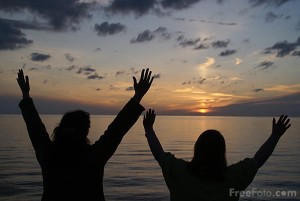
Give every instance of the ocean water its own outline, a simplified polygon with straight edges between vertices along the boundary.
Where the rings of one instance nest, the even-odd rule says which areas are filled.
[[[156,132],[163,146],[165,151],[171,152],[180,158],[190,160],[193,153],[193,146],[200,133],[207,129],[213,128],[219,130],[224,136],[226,141],[228,165],[248,157],[253,157],[259,148],[270,135],[272,118],[268,117],[216,117],[174,116],[157,116],[155,127]],[[127,134],[116,152],[106,165],[104,177],[104,191],[107,201],[125,200],[132,201],[142,200],[165,201],[169,200],[169,193],[162,176],[161,170],[151,154],[144,135],[141,117],[131,130]],[[20,115],[0,115],[0,201],[37,201],[41,199],[42,187],[42,176],[22,118]],[[291,117],[292,126],[282,138],[276,148],[273,154],[262,168],[260,168],[253,182],[247,189],[252,196],[244,196],[239,200],[300,200],[300,118]],[[89,137],[92,143],[102,134],[115,116],[100,116],[91,116],[91,127]],[[60,120],[61,116],[51,115],[41,115],[50,135],[54,128]]]

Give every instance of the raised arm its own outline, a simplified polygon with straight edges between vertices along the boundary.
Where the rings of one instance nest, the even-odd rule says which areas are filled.
[[[281,115],[278,121],[276,122],[275,118],[273,118],[272,127],[272,133],[271,135],[267,140],[260,148],[256,153],[254,157],[257,163],[259,168],[264,164],[271,155],[273,152],[278,142],[281,137],[291,125],[290,123],[289,125],[290,120],[287,115]]]
[[[23,100],[19,103],[24,121],[25,121],[30,138],[37,155],[38,160],[40,161],[43,152],[51,142],[51,141],[44,125],[34,105],[33,101],[30,97],[29,92],[30,91],[29,78],[28,76],[24,76],[23,70],[21,68],[18,73],[18,76],[17,81],[22,92]]]
[[[164,152],[164,151],[159,140],[156,135],[154,130],[153,127],[155,120],[156,115],[154,112],[154,110],[149,109],[144,117],[143,122],[145,133],[146,139],[147,137],[148,144],[153,155],[155,159],[159,162],[160,162],[161,157]]]
[[[141,76],[138,83],[136,77],[133,77],[133,84],[135,92],[134,96],[130,100],[118,114],[117,116],[109,126],[105,132],[100,138],[93,146],[99,150],[99,154],[102,155],[102,159],[105,162],[113,155],[121,141],[123,137],[128,131],[135,123],[141,114],[144,110],[143,106],[139,104],[144,95],[146,94],[150,87],[154,78],[151,76],[152,72],[147,69],[146,70],[142,69]]]

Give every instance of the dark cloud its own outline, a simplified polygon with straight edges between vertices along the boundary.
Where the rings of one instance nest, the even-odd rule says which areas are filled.
[[[129,42],[134,43],[138,43],[147,42],[153,40],[155,36],[154,35],[150,30],[146,30],[144,31],[137,36],[138,37],[133,39]]]
[[[65,53],[64,55],[66,59],[70,62],[72,62],[76,59],[68,53]]]
[[[236,53],[236,50],[226,50],[222,52],[218,55],[221,56],[228,56]]]
[[[272,6],[279,7],[284,4],[292,0],[249,0],[250,5],[253,7],[264,6],[269,7],[267,6]]]
[[[134,90],[134,86],[133,88],[132,86],[125,89],[127,91],[133,91]]]
[[[300,58],[300,51],[295,51],[290,55],[295,56],[299,56]]]
[[[250,43],[250,39],[248,38],[245,39],[241,42],[246,43]]]
[[[102,49],[98,47],[98,48],[95,49],[95,52],[99,52],[103,50]]]
[[[223,107],[213,108],[213,111],[209,113],[209,115],[232,116],[272,116],[270,117],[278,116],[282,114],[289,114],[289,116],[300,116],[300,109],[299,105],[300,99],[300,93],[298,93],[286,95],[286,96],[268,99],[252,101],[247,102],[237,103]]]
[[[65,30],[67,29],[76,30],[79,23],[83,18],[90,18],[89,9],[93,3],[87,3],[82,1],[74,0],[42,0],[44,1],[36,0],[26,0],[28,1],[20,0],[0,0],[0,10],[5,12],[14,13],[18,13],[21,11],[28,11],[34,14],[38,14],[48,21],[49,25],[55,30]]]
[[[38,30],[49,30],[52,29],[48,26],[44,24],[41,24],[37,22],[30,22],[18,20],[14,20],[8,19],[0,18],[0,22],[4,22],[9,24],[14,27],[21,29],[25,29]]]
[[[32,53],[31,56],[31,60],[34,61],[42,62],[48,60],[51,56],[46,54],[36,53]]]
[[[14,50],[27,47],[28,46],[33,43],[33,41],[26,38],[26,36],[19,28],[15,27],[11,24],[5,21],[0,21],[0,50]],[[0,4],[1,6],[1,2]]]
[[[266,70],[270,68],[273,68],[274,67],[274,63],[269,61],[264,61],[262,62],[256,67],[262,70]]]
[[[154,8],[156,3],[157,3],[157,0],[117,0],[113,0],[111,4],[107,7],[107,11],[108,11],[112,13],[117,13],[126,14],[133,13],[139,16],[141,16],[147,13],[152,9]]]
[[[297,41],[293,43],[288,43],[290,42],[284,41],[278,42],[271,47],[266,48],[263,52],[264,54],[268,54],[274,52],[274,51],[277,52],[277,57],[283,57],[290,54],[292,51],[296,50],[297,47],[300,46],[300,35]]]
[[[165,8],[169,9],[180,10],[188,8],[192,6],[192,5],[197,3],[201,1],[202,0],[162,0],[161,3],[162,7]]]
[[[200,44],[193,49],[195,50],[207,49],[210,47],[207,45],[202,43]]]
[[[200,85],[204,84],[205,80],[206,82],[206,78],[200,77],[196,78],[192,78],[192,80],[182,82],[181,86],[182,85],[197,85],[195,84]]]
[[[99,79],[97,80],[103,79],[106,77],[100,76],[96,73],[93,74],[88,76],[87,75],[87,79],[92,80]]]
[[[181,45],[179,46],[184,47],[197,46],[197,43],[201,40],[200,38],[190,39],[185,38],[183,35],[180,35],[177,39],[178,45]]]
[[[156,30],[152,31],[148,30],[148,29],[143,31],[143,32],[139,34],[136,38],[131,39],[130,43],[139,43],[151,41],[157,37],[162,38],[160,39],[166,40],[170,39],[172,35],[172,33],[168,32],[167,28],[165,27],[158,27]]]
[[[266,13],[265,17],[265,21],[266,23],[270,23],[277,19],[283,18],[287,20],[288,19],[291,17],[286,15],[280,14],[274,14],[273,12],[269,12],[267,13]]]
[[[155,74],[152,76],[156,79],[160,79],[161,78],[161,74],[159,73],[160,74]]]
[[[68,67],[67,66],[66,70],[70,71],[78,68],[78,66],[73,65]]]
[[[123,75],[127,72],[123,71],[117,71],[115,74],[115,76],[118,76]]]
[[[213,41],[211,45],[213,46],[211,47],[218,48],[226,48],[230,42],[230,40],[225,41],[219,40],[217,41]]]
[[[89,75],[94,72],[96,71],[96,69],[89,67],[91,66],[87,66],[85,67],[80,67],[77,72],[77,74],[82,74]]]
[[[254,89],[254,92],[263,92],[265,90],[261,88],[256,88],[258,89]]]
[[[95,24],[94,29],[97,33],[97,35],[101,36],[112,35],[119,33],[126,30],[126,26],[120,23],[112,23],[104,22],[100,24]]]

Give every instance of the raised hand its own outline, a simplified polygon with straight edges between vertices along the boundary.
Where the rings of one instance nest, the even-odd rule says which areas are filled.
[[[147,92],[149,89],[152,83],[154,78],[153,75],[151,78],[152,71],[149,71],[148,67],[145,72],[145,69],[142,70],[141,75],[139,82],[136,81],[138,80],[134,77],[133,76],[134,86],[135,93],[134,97],[139,103],[140,101]]]
[[[19,69],[17,81],[22,92],[23,96],[23,98],[25,98],[29,97],[30,86],[29,83],[29,78],[28,76],[24,76],[23,70],[21,69]]]
[[[154,110],[149,109],[146,113],[146,115],[144,115],[143,122],[143,123],[145,130],[149,129],[153,129],[153,125],[155,121],[156,114],[155,114]]]
[[[291,125],[290,123],[289,125],[290,120],[287,115],[281,115],[278,121],[276,122],[275,118],[273,118],[272,127],[272,135],[274,135],[280,137],[282,136]]]

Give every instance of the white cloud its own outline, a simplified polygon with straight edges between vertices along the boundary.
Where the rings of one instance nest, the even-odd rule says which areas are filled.
[[[238,58],[235,58],[235,64],[238,65],[242,62],[242,60]]]
[[[211,57],[206,57],[207,60],[205,62],[198,65],[198,68],[202,69],[203,68],[207,68],[214,64],[215,63],[215,59]]]

